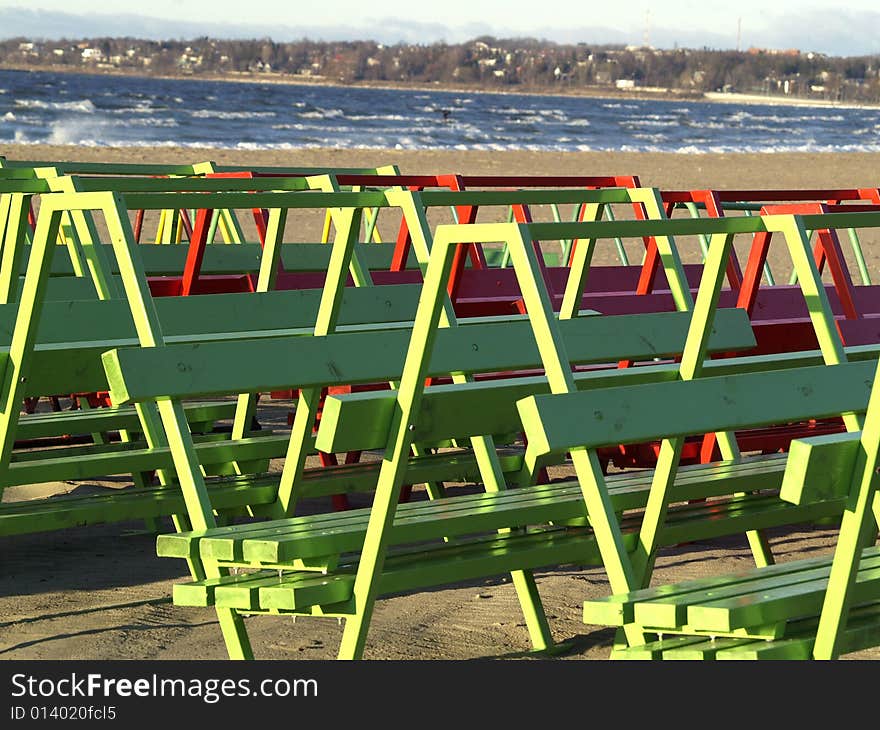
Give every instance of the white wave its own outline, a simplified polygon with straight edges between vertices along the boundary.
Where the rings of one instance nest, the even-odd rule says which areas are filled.
[[[742,121],[753,117],[753,115],[746,111],[740,110],[729,115],[729,121]]]
[[[682,154],[705,154],[708,152],[707,148],[694,145],[686,145],[675,150],[675,152]]]
[[[676,120],[664,120],[655,118],[651,119],[647,118],[645,119],[630,119],[621,121],[621,126],[626,127],[634,127],[638,128],[645,127],[653,128],[660,127],[671,127],[680,126],[680,123]]]
[[[5,94],[7,93],[7,89],[1,88],[0,89],[0,94]]]
[[[277,116],[275,112],[269,111],[262,112],[248,111],[203,110],[198,110],[190,113],[192,117],[198,118],[235,119],[265,118]]]
[[[80,136],[76,144],[89,147],[148,147],[198,149],[297,150],[321,148],[336,149],[393,149],[434,150],[451,148],[462,151],[508,151],[525,150],[561,152],[573,151],[620,152],[667,152],[686,155],[700,155],[708,153],[739,153],[743,152],[771,154],[789,152],[880,152],[880,144],[859,144],[843,145],[819,144],[815,140],[801,145],[701,145],[689,144],[673,147],[648,143],[615,145],[564,144],[505,142],[459,142],[449,145],[407,137],[398,139],[386,137],[372,137],[369,143],[355,139],[328,135],[317,135],[304,141],[290,142],[260,143],[245,142],[232,144],[216,141],[182,142],[176,139],[132,139],[111,141],[101,136]],[[15,144],[45,144],[46,138],[32,138],[18,129],[15,134]]]
[[[732,121],[739,121],[752,120],[767,123],[791,125],[803,122],[837,122],[846,121],[846,117],[840,114],[798,114],[794,112],[790,114],[752,113],[741,111],[734,114],[728,118]]]
[[[336,118],[344,116],[343,110],[339,109],[328,109],[316,108],[318,109],[299,113],[299,116],[303,118],[310,118],[325,119]]]
[[[661,142],[667,139],[667,137],[661,133],[660,134],[654,133],[635,133],[631,136],[635,139],[647,140],[655,142]]]
[[[376,120],[391,121],[409,121],[411,122],[426,121],[426,118],[422,117],[409,117],[398,114],[365,114],[361,115],[353,114],[346,116],[346,119],[352,121],[372,121]]]
[[[86,113],[94,113],[96,108],[92,101],[88,99],[66,102],[48,102],[43,100],[33,99],[15,99],[15,105],[22,108],[64,110]]]
[[[557,120],[564,121],[568,119],[567,114],[563,110],[557,109],[550,109],[548,110],[539,110],[537,115],[544,117],[549,117]]]
[[[52,124],[49,136],[46,143],[56,145],[68,145],[73,144],[91,146],[98,146],[94,137],[95,132],[100,130],[99,139],[109,139],[111,135],[107,134],[106,124],[85,123],[81,121],[67,119]]]
[[[124,126],[153,127],[161,128],[178,127],[180,122],[172,118],[168,118],[164,117],[160,118],[150,117],[135,119],[130,119],[121,125]]]
[[[148,103],[144,103],[131,107],[124,107],[105,111],[107,113],[115,115],[138,114],[154,114],[164,110],[157,109]]]
[[[275,124],[271,126],[272,129],[281,131],[288,130],[293,130],[300,131],[306,129],[306,125],[298,124],[283,123],[281,124]]]
[[[569,120],[567,124],[573,127],[588,127],[592,125],[588,119],[581,118],[579,119]]]
[[[13,112],[9,111],[1,118],[5,121],[14,121],[16,120],[16,116]]]

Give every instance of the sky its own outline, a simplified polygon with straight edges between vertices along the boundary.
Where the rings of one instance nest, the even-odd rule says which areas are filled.
[[[394,0],[374,4],[363,0],[326,0],[320,3],[285,0],[259,0],[243,6],[240,0],[152,0],[148,3],[116,0],[111,13],[105,0],[0,0],[0,37],[26,36],[47,38],[123,35],[151,38],[190,38],[202,35],[230,38],[270,37],[279,42],[306,37],[315,40],[374,40],[386,43],[462,42],[483,34],[499,38],[530,37],[565,43],[627,43],[665,48],[679,47],[728,49],[756,47],[785,49],[790,48],[836,55],[880,54],[880,7],[875,0],[851,0],[835,4],[801,0],[738,0],[734,2],[702,2],[695,0],[632,1],[618,4],[600,0],[455,0],[416,3]]]

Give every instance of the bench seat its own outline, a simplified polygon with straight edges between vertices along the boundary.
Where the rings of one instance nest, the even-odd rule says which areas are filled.
[[[831,563],[831,556],[803,559],[738,573],[661,586],[584,602],[584,622],[618,625],[635,622],[652,631],[673,633],[728,634],[734,631],[794,620],[819,613],[824,595]],[[880,545],[863,551],[853,597],[856,602],[880,600]]]
[[[159,517],[187,513],[181,490],[175,487],[152,486],[148,487],[132,487],[119,489],[107,488],[104,493],[73,496],[63,496],[4,503],[0,509],[0,535],[24,534],[97,524]],[[264,476],[229,480],[208,486],[213,507],[219,511],[272,503],[277,495],[277,478]]]
[[[422,541],[399,545],[390,550],[380,582],[380,592],[386,594],[501,574],[515,570],[534,569],[555,565],[601,565],[599,549],[591,529],[586,526],[553,526],[527,527],[504,534],[470,535],[442,542],[438,538],[425,543],[424,539],[460,525],[478,522],[474,509],[461,508],[447,519],[420,522],[401,505],[392,538],[393,542],[420,532]],[[307,548],[300,558],[247,573],[178,584],[174,587],[174,601],[177,605],[226,607],[251,612],[311,612],[314,606],[325,607],[350,599],[357,567],[356,546],[346,555],[309,556]],[[678,505],[670,510],[670,525],[682,524],[682,529],[696,521],[712,526],[706,537],[715,537],[741,531],[740,520],[758,515],[769,524],[790,524],[813,518],[812,511],[790,505],[774,518],[768,518],[766,495],[744,495],[739,497]],[[628,515],[621,521],[627,550],[634,549],[641,521],[638,513]],[[536,503],[549,509],[554,499],[545,495],[522,496],[521,513],[537,514]],[[315,523],[315,535],[334,532],[332,515]],[[204,553],[229,543],[208,538],[201,540]],[[495,514],[498,523],[515,521],[500,519],[506,511],[499,509]],[[829,504],[823,512],[832,513],[836,509]],[[358,520],[360,514],[340,513]],[[508,492],[531,492],[534,487]],[[265,547],[265,540],[254,540],[255,544]],[[508,517],[517,507],[508,505]],[[484,512],[493,511],[487,503]]]
[[[189,558],[200,554],[207,559],[248,564],[277,563],[301,557],[345,552],[357,548],[362,540],[369,514],[366,508],[337,513],[292,517],[273,521],[213,528],[209,530],[158,535],[157,552],[160,557]],[[452,500],[421,501],[399,504],[398,521],[412,517],[437,523],[435,538],[451,533],[456,519],[468,520],[477,509],[479,514],[496,513],[497,517],[482,517],[482,529],[497,529],[515,517],[523,499],[530,499],[523,515],[543,501],[545,519],[556,521],[586,520],[582,497],[576,480],[561,480],[551,484],[518,488],[502,492],[458,495]],[[772,455],[713,465],[692,465],[681,469],[675,484],[676,494],[681,501],[712,495],[727,495],[734,491],[779,489],[785,466],[785,455]],[[609,475],[608,481],[616,509],[622,511],[642,508],[650,485],[651,473],[644,471]],[[324,469],[317,473],[308,473],[306,478],[327,479],[340,466]],[[503,468],[512,468],[522,462],[508,461]],[[500,524],[487,524],[487,520],[500,520]],[[308,540],[312,541],[314,548],[307,548]]]
[[[584,620],[588,623],[621,625],[626,617],[634,617],[647,632],[657,634],[659,638],[641,645],[614,648],[613,658],[634,659],[810,659],[816,635],[816,629],[831,566],[831,555],[790,562],[730,575],[682,582],[584,602]],[[875,646],[880,640],[880,546],[872,546],[863,551],[856,579],[851,594],[852,606],[842,638],[841,654]]]
[[[711,637],[692,635],[666,636],[659,640],[627,648],[615,648],[611,654],[611,659],[638,660],[806,660],[811,658],[816,635],[817,619],[811,618],[793,622],[787,627],[786,635],[782,637],[762,639],[731,637]],[[853,608],[841,638],[841,653],[849,653],[875,647],[880,641],[880,603],[875,602]]]
[[[30,414],[20,418],[16,433],[17,440],[30,440],[56,437],[66,435],[86,434],[119,430],[140,431],[141,425],[135,409],[130,406],[114,406],[83,410],[57,411]],[[233,400],[222,401],[185,403],[184,408],[193,433],[210,431],[216,421],[229,419],[234,416],[236,404]]]
[[[395,548],[388,554],[395,566],[405,566],[407,555],[421,555],[421,568],[387,566],[380,585],[383,593],[418,588],[450,581],[559,564],[601,564],[598,547],[589,527],[577,481],[560,480],[555,483],[399,505],[390,539]],[[157,553],[167,557],[197,557],[235,568],[258,569],[256,573],[240,574],[181,584],[175,588],[175,601],[184,605],[218,605],[250,611],[311,610],[310,599],[323,606],[339,601],[343,583],[350,591],[357,565],[355,557],[362,545],[369,517],[369,509],[356,510],[213,528],[209,530],[158,536]],[[751,529],[806,522],[841,514],[842,502],[835,498],[799,506],[780,501],[776,493],[784,472],[785,454],[746,458],[737,462],[683,467],[675,484],[676,505],[671,508],[662,544],[673,544],[682,539],[707,539]],[[624,512],[623,529],[629,550],[634,547],[650,485],[650,472],[612,474],[608,481],[614,509]],[[749,488],[754,493],[690,502],[695,495],[724,495]],[[444,572],[449,559],[458,561],[457,573]],[[570,550],[574,556],[561,561],[559,550]],[[474,574],[460,569],[473,563]],[[486,539],[498,544],[486,551]],[[514,531],[500,535],[493,532],[510,528]],[[521,549],[520,539],[529,543]]]

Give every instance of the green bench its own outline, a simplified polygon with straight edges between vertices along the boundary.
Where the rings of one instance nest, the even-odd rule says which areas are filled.
[[[825,600],[835,601],[828,588],[832,562],[855,568],[849,597],[855,617],[880,616],[875,605],[880,599],[880,573],[876,571],[878,547],[865,548],[860,564],[851,549],[874,539],[862,527],[873,496],[870,473],[854,467],[860,440],[864,449],[866,436],[857,432],[795,441],[787,458],[747,457],[736,463],[737,470],[749,468],[753,479],[783,470],[776,509],[790,514],[786,524],[796,524],[795,515],[844,515],[837,549],[842,556],[793,561],[748,572],[622,592],[584,604],[584,621],[589,624],[610,624],[665,638],[618,650],[615,656],[670,658],[809,658],[816,642],[816,620]],[[752,373],[631,387],[610,388],[600,392],[538,396],[519,403],[530,445],[537,453],[602,447],[618,437],[636,440],[655,437],[671,439],[712,429],[752,426],[864,411],[876,369],[875,361],[791,369],[775,373]],[[683,537],[676,521],[661,514],[643,526],[644,563],[650,561],[658,548]],[[877,645],[880,629],[859,619],[835,637],[834,655]],[[652,500],[679,501],[674,492],[652,494]],[[872,409],[869,405],[864,432],[869,430]],[[665,637],[678,634],[690,636],[689,640]],[[873,464],[877,446],[867,453]],[[664,474],[658,485],[676,476]],[[825,621],[842,622],[828,613]]]
[[[307,393],[338,379],[347,382],[376,380],[390,350],[377,335],[369,349],[330,331],[331,311],[326,336],[292,342],[273,340],[250,372],[231,372],[219,366],[220,353],[241,345],[216,343],[216,351],[177,346],[106,353],[105,362],[114,397],[126,402],[158,401],[169,441],[181,444],[176,461],[177,474],[189,499],[194,533],[159,537],[159,553],[202,563],[204,577],[175,588],[175,601],[216,607],[230,656],[247,657],[251,654],[241,614],[259,613],[339,616],[347,619],[340,657],[361,657],[374,598],[385,593],[512,571],[535,648],[550,646],[548,629],[529,570],[554,564],[611,562],[605,538],[617,512],[646,507],[651,482],[642,475],[622,475],[606,516],[578,483],[527,486],[537,471],[527,452],[519,474],[506,475],[495,453],[493,436],[521,428],[513,410],[516,397],[552,388],[562,377],[589,388],[611,380],[661,380],[678,377],[677,365],[663,364],[571,375],[572,362],[615,362],[629,351],[635,359],[668,357],[686,347],[679,334],[674,345],[660,345],[649,336],[667,336],[672,322],[689,323],[689,313],[665,313],[628,319],[577,317],[556,321],[542,285],[533,239],[549,234],[550,227],[504,225],[438,228],[419,309],[396,393],[359,394],[329,398],[315,441],[320,450],[377,445],[384,450],[372,509],[332,515],[283,517],[264,524],[216,527],[210,513],[210,500],[179,407],[179,399],[190,395],[236,391],[296,376]],[[526,328],[522,323],[455,324],[443,302],[455,244],[462,241],[501,241],[508,244],[532,319]],[[487,493],[395,507],[399,491],[412,466],[408,448],[415,441],[448,438],[470,439]],[[830,516],[838,507],[772,516],[779,501],[758,493],[750,506],[744,496],[732,501],[726,525],[703,504],[688,505],[681,520],[723,534]],[[699,466],[681,475],[682,500],[716,490],[717,495],[779,489],[785,462],[777,458],[776,470],[765,468],[759,477],[726,464]],[[286,512],[303,480],[303,436],[311,430],[309,414],[301,400],[278,493]],[[449,372],[459,375],[543,366],[548,377],[460,383],[424,389],[424,378]],[[368,421],[345,416],[347,405],[372,399],[385,404],[392,398],[391,422],[372,433],[362,428]],[[611,223],[553,227],[554,235],[586,238],[616,231]],[[674,272],[676,253],[667,236],[695,224],[666,221],[654,229]],[[743,367],[797,367],[809,357],[801,353],[782,364],[762,358]],[[185,375],[147,379],[164,364],[182,363]],[[509,410],[502,425],[489,426],[505,396],[485,400],[505,389]],[[456,394],[471,404],[457,411],[439,407]],[[620,541],[621,553],[632,547],[640,518],[633,518],[631,537]],[[295,374],[277,367],[277,360],[296,361],[302,367]],[[734,324],[744,313],[731,309],[718,315]],[[708,330],[698,349],[702,360],[710,349]],[[717,232],[732,224],[715,221],[702,224]],[[608,342],[608,326],[620,334],[621,343]],[[709,365],[735,369],[735,360],[723,360]],[[336,435],[355,422],[344,444]],[[523,485],[506,491],[507,475]],[[531,344],[514,335],[516,327],[532,338]],[[436,329],[443,312],[451,327]],[[713,261],[721,268],[726,252]],[[700,527],[683,528],[684,537]]]
[[[65,303],[46,301],[45,292],[61,219],[72,210],[86,211],[99,195],[98,209],[117,213],[113,230],[118,267],[132,303],[149,296],[144,290],[146,279],[138,254],[143,247],[133,243],[117,194],[74,193],[73,200],[87,203],[80,208],[68,206],[69,194],[50,194],[43,197],[40,220],[32,247],[5,248],[1,278],[10,285],[23,249],[31,252],[18,303],[0,305],[0,321],[0,352],[6,374],[3,412],[4,486],[160,470],[160,479],[171,464],[170,450],[164,447],[149,408],[116,405],[107,409],[21,416],[20,409],[26,398],[49,393],[103,390],[107,385],[100,359],[104,349],[142,345],[143,325],[126,299],[72,301]],[[305,290],[156,300],[156,310],[167,342],[206,341],[219,338],[310,334],[314,327],[321,291]],[[0,531],[7,534],[143,516],[184,513],[179,491],[160,487],[110,495],[13,504],[0,514]],[[418,293],[417,286],[352,289],[340,293],[342,328],[395,326],[412,319]],[[249,434],[250,422],[240,419],[233,431],[243,438],[243,448],[232,452],[224,436],[207,434],[198,445],[206,462],[216,471],[264,471],[269,458],[282,455],[285,441],[266,433]],[[135,442],[21,452],[12,451],[16,439],[72,433],[106,432],[112,428],[124,430],[126,438],[145,434]],[[187,404],[184,408],[196,431],[221,418],[233,418],[237,409],[235,401],[209,404]],[[225,507],[273,502],[275,494],[257,484],[251,498],[244,484],[231,484],[219,503]],[[320,194],[323,204],[362,202],[357,197]],[[277,229],[265,271],[270,272],[280,252]],[[357,241],[355,227],[338,221],[342,237]],[[161,202],[142,200],[143,204],[160,206],[170,201],[163,197]],[[307,208],[311,201],[297,196],[295,204]],[[202,204],[212,204],[211,195],[199,194]],[[344,267],[333,275],[345,275]]]
[[[825,325],[825,366],[708,377],[697,365],[702,359],[684,350],[681,381],[612,388],[587,394],[561,388],[556,394],[527,397],[518,406],[529,441],[527,461],[558,452],[570,452],[581,486],[607,501],[610,488],[589,458],[597,448],[622,440],[664,439],[635,549],[631,555],[618,549],[626,525],[609,520],[608,567],[612,595],[584,603],[584,622],[619,626],[623,634],[612,656],[624,658],[744,658],[827,659],[880,644],[880,574],[875,571],[877,526],[880,513],[874,482],[878,444],[875,360],[846,363],[846,354]],[[777,494],[772,497],[778,509],[826,510],[841,521],[837,544],[832,556],[758,567],[748,572],[648,587],[658,549],[677,533],[674,484],[684,435],[799,421],[841,415],[850,432],[794,441],[785,463]],[[826,216],[766,217],[767,229],[784,232],[813,315],[830,321],[827,299],[821,295],[819,274],[809,261],[807,228],[879,225],[877,214],[834,214]],[[719,266],[715,266],[714,295],[705,278],[697,301],[689,345],[705,339],[720,285]],[[731,469],[761,475],[768,469],[766,457],[745,457],[731,463]],[[709,253],[716,261],[726,247],[720,241]],[[769,471],[779,470],[779,459],[773,457]]]

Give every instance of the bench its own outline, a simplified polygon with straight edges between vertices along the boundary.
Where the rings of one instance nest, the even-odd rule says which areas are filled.
[[[141,345],[143,333],[136,304],[150,293],[138,255],[141,247],[134,243],[122,209],[124,199],[113,193],[45,194],[19,302],[0,306],[0,327],[8,339],[0,347],[7,376],[3,413],[6,485],[168,469],[170,456],[147,408],[116,405],[109,409],[20,416],[21,405],[27,397],[54,392],[84,392],[108,388],[99,356],[106,348]],[[163,334],[171,342],[206,341],[217,338],[310,334],[316,321],[321,291],[264,292],[252,294],[161,298],[155,306]],[[61,219],[72,210],[109,212],[112,245],[129,299],[86,300],[63,303],[45,301],[44,293]],[[87,498],[17,505],[0,515],[3,532],[23,532],[146,515],[183,513],[179,490],[164,490],[164,486],[94,499]],[[345,290],[340,298],[340,324],[346,328],[393,326],[411,319],[418,294],[417,286]],[[269,458],[282,455],[285,442],[265,432],[250,434],[250,421],[240,420],[233,430],[245,444],[233,452],[223,440],[207,435],[198,446],[215,471],[264,471]],[[144,433],[147,441],[13,454],[14,440],[70,433],[104,432],[115,427],[131,434]],[[235,416],[235,401],[217,404],[185,406],[197,430],[214,420]],[[243,484],[232,484],[223,505],[253,505]],[[322,204],[359,202],[349,196],[320,194]],[[22,250],[5,249],[4,271],[18,270],[13,254]],[[274,493],[259,488],[253,491],[255,503],[274,501]],[[339,220],[340,235],[348,242],[356,240],[356,231]],[[141,196],[140,203],[158,209],[172,201]],[[275,230],[270,258],[278,260],[280,228]],[[335,266],[333,276],[344,276],[347,268]],[[202,204],[212,204],[210,194],[199,194]],[[309,201],[296,196],[296,205],[307,206]],[[278,195],[262,196],[275,204]],[[95,323],[100,321],[101,333],[95,332]]]
[[[570,388],[551,395],[530,396],[517,404],[529,439],[527,461],[566,451],[572,455],[581,486],[594,492],[599,505],[609,492],[588,454],[618,439],[664,438],[633,556],[620,550],[623,524],[609,520],[610,597],[584,603],[584,622],[620,626],[628,645],[617,647],[613,656],[629,658],[831,658],[880,643],[878,574],[872,571],[878,548],[873,547],[880,510],[873,485],[877,447],[876,361],[847,363],[839,341],[828,343],[826,366],[701,378],[699,368],[689,365],[687,350],[682,361],[683,380],[579,393]],[[776,504],[830,509],[841,515],[838,542],[832,557],[761,567],[749,572],[647,588],[658,548],[677,527],[670,504],[678,500],[670,488],[676,479],[683,436],[695,433],[800,421],[806,418],[825,418],[834,413],[843,417],[849,432],[794,441],[787,457]],[[811,281],[804,291],[820,292],[818,274],[803,230],[852,224],[877,226],[880,219],[875,213],[822,215],[767,218],[769,230],[784,231],[790,245],[801,239],[799,281]],[[692,335],[704,314],[708,323],[720,286],[720,269],[716,264],[714,296],[702,288],[696,305]],[[763,472],[766,456],[737,460],[730,469],[749,469],[751,474]],[[820,296],[811,305],[830,320],[829,303]]]
[[[216,527],[185,423],[174,409],[180,398],[210,392],[238,391],[292,376],[275,365],[279,360],[300,363],[303,393],[327,384],[327,361],[332,361],[336,377],[349,382],[378,380],[377,363],[390,357],[378,334],[371,349],[335,334],[292,342],[273,340],[249,372],[230,372],[217,365],[235,343],[216,343],[216,351],[175,346],[105,353],[104,359],[114,397],[122,402],[159,401],[168,438],[181,444],[176,461],[177,474],[190,498],[193,533],[159,537],[158,552],[201,562],[205,576],[175,589],[175,600],[215,606],[231,658],[252,654],[241,615],[255,613],[338,616],[347,619],[340,657],[361,657],[374,601],[379,594],[512,571],[534,647],[549,647],[549,632],[529,570],[541,566],[602,560],[613,573],[627,542],[609,553],[607,538],[617,510],[645,506],[651,482],[638,474],[621,476],[619,502],[606,504],[608,515],[580,485],[530,485],[537,471],[527,448],[518,489],[505,490],[504,469],[492,460],[495,435],[521,426],[510,422],[488,425],[505,399],[492,393],[552,389],[576,380],[570,365],[593,357],[612,364],[645,335],[642,318],[629,325],[610,317],[571,317],[557,321],[551,310],[531,241],[544,235],[600,236],[610,224],[536,225],[438,227],[419,307],[397,390],[391,395],[390,423],[371,433],[345,413],[348,405],[375,398],[387,403],[389,393],[365,393],[330,398],[321,420],[315,445],[325,451],[339,447],[338,432],[349,425],[347,446],[364,447],[372,437],[384,451],[371,510],[313,517],[284,517],[264,523]],[[451,317],[443,303],[455,246],[460,241],[500,241],[507,242],[531,315],[527,331],[534,339],[527,351],[512,329],[524,323],[494,323],[488,348],[477,338],[482,323],[436,328],[442,316]],[[462,502],[458,496],[395,508],[411,463],[408,450],[412,442],[450,436],[470,439],[487,493]],[[726,524],[702,504],[686,506],[700,517],[678,535],[753,531],[794,518],[773,498],[759,492],[746,510],[744,494],[732,506]],[[726,464],[695,467],[690,478],[696,490],[717,489],[716,495],[779,488],[785,462],[780,469],[765,467],[760,477]],[[279,491],[282,501],[303,485],[302,439],[311,429],[311,416],[300,401]],[[458,383],[424,388],[425,379],[447,371],[466,379],[472,373],[524,368],[534,356],[547,375],[543,378]],[[591,392],[601,381],[677,378],[678,365],[667,363],[579,374]],[[683,363],[689,368],[706,356],[711,335],[704,310],[717,295],[708,284],[710,302],[697,302],[694,319],[685,312],[651,316],[685,318],[700,336],[685,346]],[[812,520],[840,509],[837,503],[818,509],[799,510],[797,519]],[[680,222],[661,221],[653,231],[664,246]],[[865,387],[848,390],[855,408],[867,399]],[[650,345],[651,357],[669,355],[669,348]],[[713,259],[714,270],[722,272],[726,249]],[[442,417],[431,396],[451,404]],[[683,499],[692,497],[686,474],[681,480]],[[786,366],[765,361],[748,363],[754,368]],[[621,343],[609,342],[608,327],[621,335]],[[453,394],[471,407],[454,409]],[[167,363],[186,364],[179,377]],[[733,359],[709,364],[733,369]],[[160,370],[173,373],[167,378],[149,377]],[[755,558],[770,561],[758,544]],[[743,317],[733,309],[719,317]]]
[[[239,166],[219,165],[211,161],[203,161],[191,164],[121,163],[66,161],[39,161],[9,160],[0,156],[0,175],[6,176],[21,173],[28,175],[38,174],[44,177],[75,176],[92,176],[106,179],[123,176],[131,178],[181,178],[204,177],[213,175],[240,176],[247,170],[276,177],[305,177],[310,175],[341,174],[363,178],[376,175],[398,174],[398,167],[390,165],[374,168],[356,168],[289,166],[265,166],[250,168]],[[160,211],[154,242],[159,243],[179,242],[184,235],[191,235],[193,213],[186,209]],[[239,242],[244,239],[239,223],[231,211],[222,211],[215,222],[225,242]],[[133,223],[135,240],[141,243],[145,211],[137,210]],[[32,208],[29,213],[31,225],[36,224]],[[329,215],[325,221],[325,231],[330,226]]]

